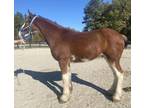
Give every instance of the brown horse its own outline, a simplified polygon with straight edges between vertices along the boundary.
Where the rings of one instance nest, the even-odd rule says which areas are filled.
[[[26,36],[31,36],[30,34],[33,28],[37,30],[43,35],[50,48],[52,56],[58,61],[60,68],[62,72],[63,88],[63,93],[59,100],[62,102],[66,102],[70,99],[70,95],[72,91],[72,84],[71,80],[70,63],[73,62],[83,62],[91,60],[96,58],[99,54],[104,54],[107,61],[114,73],[115,78],[112,86],[112,90],[114,90],[114,93],[112,99],[115,101],[119,101],[121,97],[122,93],[123,72],[123,71],[120,65],[120,60],[125,44],[125,39],[123,35],[114,30],[107,28],[105,28],[88,32],[79,32],[65,28],[51,21],[40,16],[37,16],[29,12],[29,14],[27,17],[25,22],[22,27],[20,31],[22,35],[21,36],[24,40]],[[28,33],[22,33],[23,29],[27,29]]]
[[[20,39],[18,40],[14,40],[14,44],[25,44],[24,40]]]
[[[25,44],[26,44],[24,40],[22,39],[18,39],[20,40],[14,40],[14,44],[18,45],[16,46],[21,48],[23,47],[24,48],[25,48]],[[19,45],[20,45],[20,46],[19,47]],[[21,46],[21,45],[22,45],[23,46]]]

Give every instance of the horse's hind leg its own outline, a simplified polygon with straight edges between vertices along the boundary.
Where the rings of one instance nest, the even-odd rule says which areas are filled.
[[[61,69],[62,73],[63,87],[63,92],[62,96],[61,96],[59,101],[62,103],[67,102],[70,98],[70,94],[72,90],[71,75],[70,68],[70,64],[69,60],[65,59],[63,59],[59,61],[59,65]]]
[[[119,63],[119,61],[115,61],[115,62],[112,66],[116,74],[117,82],[117,83],[114,95],[113,96],[113,100],[115,101],[119,101],[121,99],[122,91],[123,75],[123,72]]]
[[[114,80],[110,89],[109,90],[110,93],[113,94],[115,92],[117,80],[115,72],[112,66],[112,64],[113,64],[115,63],[109,60],[105,57],[105,59],[107,62],[113,73],[114,79]]]
[[[107,59],[108,62],[113,71],[114,75],[114,81],[111,89],[114,91],[113,98],[112,96],[113,101],[119,101],[121,98],[122,94],[122,90],[123,76],[123,72],[119,63],[119,59],[117,60],[115,60]]]

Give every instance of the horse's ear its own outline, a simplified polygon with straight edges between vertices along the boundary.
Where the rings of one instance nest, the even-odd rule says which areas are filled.
[[[29,16],[33,15],[31,11],[30,13],[29,9],[28,12]]]

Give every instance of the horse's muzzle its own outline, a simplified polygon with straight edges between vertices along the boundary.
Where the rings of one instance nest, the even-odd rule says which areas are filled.
[[[21,30],[19,32],[19,38],[24,40],[25,41],[31,41],[32,40],[32,36],[30,32],[28,33],[26,33]]]

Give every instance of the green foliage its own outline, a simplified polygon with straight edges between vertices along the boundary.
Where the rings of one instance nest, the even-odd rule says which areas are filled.
[[[18,39],[19,37],[18,36],[18,32],[24,21],[24,19],[23,15],[19,12],[17,12],[14,16],[14,39]]]
[[[129,0],[112,0],[112,3],[106,3],[102,1],[104,0],[90,0],[90,1],[87,5],[84,10],[85,15],[83,19],[84,19],[83,23],[87,24],[86,25],[84,28],[84,31],[90,31],[96,29],[102,28],[106,28],[106,27],[114,29],[126,35],[130,41],[131,33],[131,1]]]

